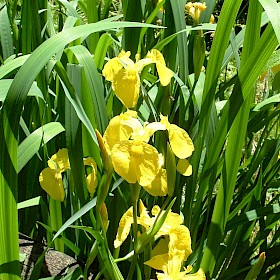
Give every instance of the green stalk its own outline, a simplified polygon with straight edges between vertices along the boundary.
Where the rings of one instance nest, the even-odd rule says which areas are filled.
[[[240,74],[240,79],[235,86],[233,93],[234,94],[237,88],[243,89],[243,92],[246,93],[246,97],[242,96],[243,98],[240,102],[239,107],[234,110],[236,115],[230,128],[229,133],[227,146],[225,152],[225,160],[222,173],[222,179],[220,183],[210,227],[208,235],[208,239],[204,255],[201,264],[202,268],[212,276],[213,270],[214,270],[217,258],[219,245],[225,233],[225,228],[229,213],[236,182],[239,165],[242,153],[242,149],[247,129],[246,125],[248,121],[251,101],[254,93],[247,82],[248,87],[245,91],[245,71],[247,59],[253,51],[253,47],[258,39],[258,33],[254,32],[253,31],[256,26],[260,27],[260,19],[261,11],[260,7],[255,6],[254,11],[251,18],[249,17],[253,24],[250,23],[246,31],[246,35],[243,49],[244,53],[242,56]],[[251,88],[255,80],[252,79],[250,82]]]
[[[1,247],[0,256],[0,280],[16,279],[20,279],[19,247],[18,244],[18,223],[17,200],[18,192],[17,161],[17,141],[10,126],[10,120],[6,113],[5,106],[0,113],[0,148],[1,146],[0,161],[0,249]]]
[[[87,13],[88,23],[91,23],[98,22],[98,0],[88,0],[87,3]],[[99,33],[97,32],[89,35],[89,42],[88,44],[89,50],[93,55],[95,52],[95,51],[99,38]]]
[[[63,223],[62,224],[62,219],[61,202],[53,199],[50,197],[49,203],[50,219],[50,223],[52,230],[56,231],[56,232],[62,227]],[[64,252],[64,244],[63,240],[59,237],[54,240],[55,249],[61,252]]]
[[[134,248],[136,252],[136,248],[135,247],[137,243],[137,238],[138,238],[137,234],[138,232],[137,213],[137,204],[139,197],[141,187],[140,186],[138,183],[131,185],[130,183],[131,197],[133,209],[133,223],[132,225],[134,242]],[[137,254],[134,254],[132,260],[130,267],[129,274],[128,272],[127,280],[131,280],[134,274],[135,269],[137,265],[137,261],[138,257]]]

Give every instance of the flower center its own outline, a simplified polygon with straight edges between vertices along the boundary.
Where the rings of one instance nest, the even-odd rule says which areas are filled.
[[[136,143],[131,146],[131,150],[130,151],[132,156],[136,158],[138,158],[142,156],[144,152],[143,149],[143,145],[142,147],[141,143]]]

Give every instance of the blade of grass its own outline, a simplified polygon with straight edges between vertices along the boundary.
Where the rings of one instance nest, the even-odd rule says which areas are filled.
[[[7,7],[5,6],[6,7],[1,7],[0,14],[0,33],[1,43],[3,55],[3,60],[5,60],[9,57],[14,54],[13,46],[13,42],[12,31],[11,29],[7,11]]]

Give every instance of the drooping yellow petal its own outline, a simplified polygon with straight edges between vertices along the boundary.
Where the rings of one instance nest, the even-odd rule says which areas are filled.
[[[124,105],[127,108],[134,108],[137,104],[140,88],[140,78],[138,73],[135,69],[131,69],[127,68],[128,69],[121,69],[115,76],[112,82],[112,86],[114,91],[116,95]]]
[[[64,200],[65,194],[63,186],[62,177],[61,173],[56,171],[55,169],[48,168],[44,168],[46,169],[43,169],[39,176],[39,181],[42,188],[43,189],[48,193],[48,195],[55,200],[62,201]]]
[[[68,156],[68,150],[65,148],[63,148],[58,150],[58,152],[52,156],[50,160],[48,160],[48,166],[52,169],[57,169],[58,172],[63,172],[68,169],[70,169],[70,164]]]
[[[167,86],[170,82],[171,78],[173,77],[173,73],[170,69],[166,67],[166,64],[163,56],[158,50],[154,49],[152,49],[147,55],[147,57],[152,59],[152,60],[156,65],[157,70],[162,87],[163,86]]]
[[[186,159],[179,159],[177,166],[177,171],[183,175],[186,176],[190,176],[192,173],[192,165],[190,165],[189,161]]]
[[[133,209],[131,206],[124,214],[121,219],[119,223],[119,225],[116,238],[114,242],[114,247],[116,248],[120,247],[123,242],[125,241],[130,231],[131,226],[133,222]]]
[[[148,185],[143,187],[150,195],[155,196],[165,196],[168,194],[167,181],[166,169],[161,168],[153,181]]]
[[[146,186],[152,182],[157,174],[159,169],[158,162],[158,153],[156,149],[152,146],[142,141],[124,140],[115,145],[114,146],[111,153],[111,157],[113,166],[116,172],[129,183],[134,183],[138,182],[142,186]]]
[[[187,158],[191,155],[194,150],[194,146],[192,141],[186,131],[174,124],[170,124],[168,131],[171,148],[174,153],[178,158],[183,159]]]
[[[129,119],[134,119],[137,117],[137,113],[134,111],[130,111],[130,110],[126,112],[112,118],[109,123],[108,127],[107,127],[105,132],[103,138],[105,145],[108,150],[109,154],[110,153],[114,145],[120,142],[120,141],[127,140],[129,139],[133,131],[133,130],[129,125],[125,124],[131,120]]]
[[[90,174],[87,175],[86,180],[87,188],[90,194],[94,194],[96,188],[98,184],[97,171],[97,166],[95,161],[90,157],[86,157],[88,158],[84,159],[84,165],[86,165],[91,166],[92,170]]]
[[[152,59],[153,63],[158,63],[165,66],[166,64],[163,56],[161,52],[156,49],[152,49],[152,50],[148,52],[147,57]]]
[[[191,245],[191,239],[189,230],[186,226],[182,225],[179,225],[179,226],[171,228],[169,234],[170,241],[169,242],[169,254],[172,256],[174,254],[178,255],[178,251],[184,252],[182,261],[186,261],[188,257],[192,252]]]
[[[160,82],[162,86],[166,86],[170,83],[171,79],[173,76],[173,72],[168,68],[164,65],[159,63],[156,63],[156,66],[160,81]]]

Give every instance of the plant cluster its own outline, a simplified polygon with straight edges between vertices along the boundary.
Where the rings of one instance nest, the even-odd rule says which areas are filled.
[[[21,232],[77,259],[82,266],[61,276],[62,279],[157,279],[161,280],[186,279],[278,279],[280,274],[279,257],[280,174],[279,99],[280,54],[279,49],[280,35],[277,15],[280,11],[279,1],[250,1],[234,0],[195,2],[180,0],[123,0],[0,1],[0,143],[1,147],[0,172],[0,279],[21,279],[18,233]],[[34,265],[31,278],[38,279],[46,250]],[[240,13],[246,18],[239,20]]]

